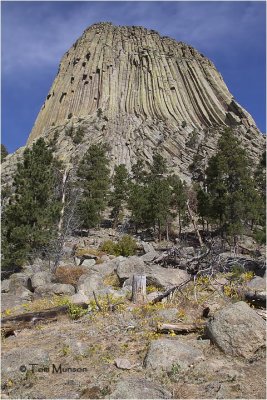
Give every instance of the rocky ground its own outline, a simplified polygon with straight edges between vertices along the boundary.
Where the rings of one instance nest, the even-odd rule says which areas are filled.
[[[245,302],[245,293],[258,294],[261,299],[265,296],[265,281],[261,253],[258,257],[246,254],[235,256],[226,250],[221,256],[224,266],[231,265],[233,270],[225,268],[210,278],[202,276],[184,286],[170,297],[152,305],[151,300],[167,289],[186,281],[189,275],[185,269],[169,267],[155,261],[164,254],[164,245],[140,241],[139,251],[133,257],[113,257],[98,251],[101,243],[108,235],[106,231],[87,238],[80,238],[76,248],[75,261],[72,253],[73,239],[65,247],[65,258],[61,263],[61,273],[55,276],[49,272],[47,265],[39,260],[2,282],[2,317],[6,318],[18,314],[37,311],[64,304],[85,302],[90,305],[85,312],[72,306],[68,314],[40,323],[32,321],[30,326],[18,329],[2,338],[2,398],[28,398],[32,399],[51,398],[168,398],[186,399],[213,398],[219,399],[234,398],[257,399],[266,398],[265,387],[265,310],[252,302]],[[147,304],[133,304],[131,297],[132,276],[134,274],[146,274],[148,299]],[[176,335],[172,330],[160,334],[162,323],[204,325],[197,332]],[[179,259],[180,265],[196,256],[197,250],[187,243]],[[247,238],[243,247],[252,252],[253,243]],[[94,290],[102,311],[97,307],[93,295]],[[208,316],[202,313],[209,308]],[[242,269],[235,269],[238,262]]]

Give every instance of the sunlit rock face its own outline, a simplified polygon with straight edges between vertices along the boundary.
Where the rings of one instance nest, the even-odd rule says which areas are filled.
[[[61,159],[70,162],[76,162],[91,143],[106,142],[110,145],[110,157],[112,169],[116,164],[124,163],[129,170],[139,156],[150,162],[154,151],[159,151],[168,160],[168,166],[189,182],[191,178],[189,166],[194,161],[194,155],[199,154],[205,162],[215,151],[218,138],[226,126],[232,126],[253,159],[258,158],[264,146],[264,140],[251,116],[235,101],[213,63],[192,47],[167,37],[161,37],[157,32],[140,27],[131,27],[115,26],[110,23],[98,23],[90,26],[62,58],[57,75],[42,107],[29,137],[27,145],[31,145],[36,138],[43,137],[50,140],[56,137],[56,152]],[[71,127],[82,130],[84,135],[80,143],[75,143],[66,133]]]

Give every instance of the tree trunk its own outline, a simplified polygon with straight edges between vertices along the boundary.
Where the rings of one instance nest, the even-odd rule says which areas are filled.
[[[201,247],[203,246],[203,242],[196,223],[195,218],[191,209],[189,205],[189,201],[187,201],[187,208],[189,215],[194,227],[195,232],[198,238],[199,243]]]
[[[60,213],[60,218],[58,226],[58,237],[60,237],[62,229],[64,216],[65,207],[66,193],[66,186],[68,179],[70,170],[66,167],[66,168],[64,171],[62,183],[62,195],[61,199],[62,207]]]
[[[182,229],[181,222],[181,214],[180,209],[178,213],[179,227],[179,236],[181,236]]]
[[[167,220],[166,229],[166,239],[169,243],[169,224]]]
[[[146,276],[144,275],[135,275],[133,276],[132,289],[132,301],[135,303],[145,303],[146,301]]]

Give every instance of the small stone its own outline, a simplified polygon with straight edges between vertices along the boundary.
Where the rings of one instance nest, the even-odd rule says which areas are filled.
[[[117,367],[117,368],[121,369],[128,370],[132,369],[133,367],[128,359],[121,358],[117,358],[114,362]]]

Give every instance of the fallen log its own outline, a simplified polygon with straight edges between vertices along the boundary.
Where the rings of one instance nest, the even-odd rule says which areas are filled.
[[[173,287],[169,289],[162,294],[158,296],[151,301],[152,304],[155,304],[160,301],[167,297],[174,292],[174,291],[179,289],[191,281],[192,281],[193,278],[191,276],[189,279],[185,281],[180,284]]]
[[[175,324],[159,324],[157,330],[160,333],[166,333],[173,332],[177,334],[183,334],[195,332],[202,330],[206,325],[207,324],[203,322],[203,323],[194,324],[196,323],[190,324],[181,323]]]
[[[31,312],[17,315],[3,318],[1,320],[1,329],[4,335],[4,336],[8,336],[12,334],[16,331],[27,328],[30,328],[35,325],[39,322],[42,322],[56,320],[58,316],[68,314],[69,310],[69,305],[60,306],[35,312]],[[84,309],[88,308],[88,304],[84,303],[80,303],[75,305]]]

